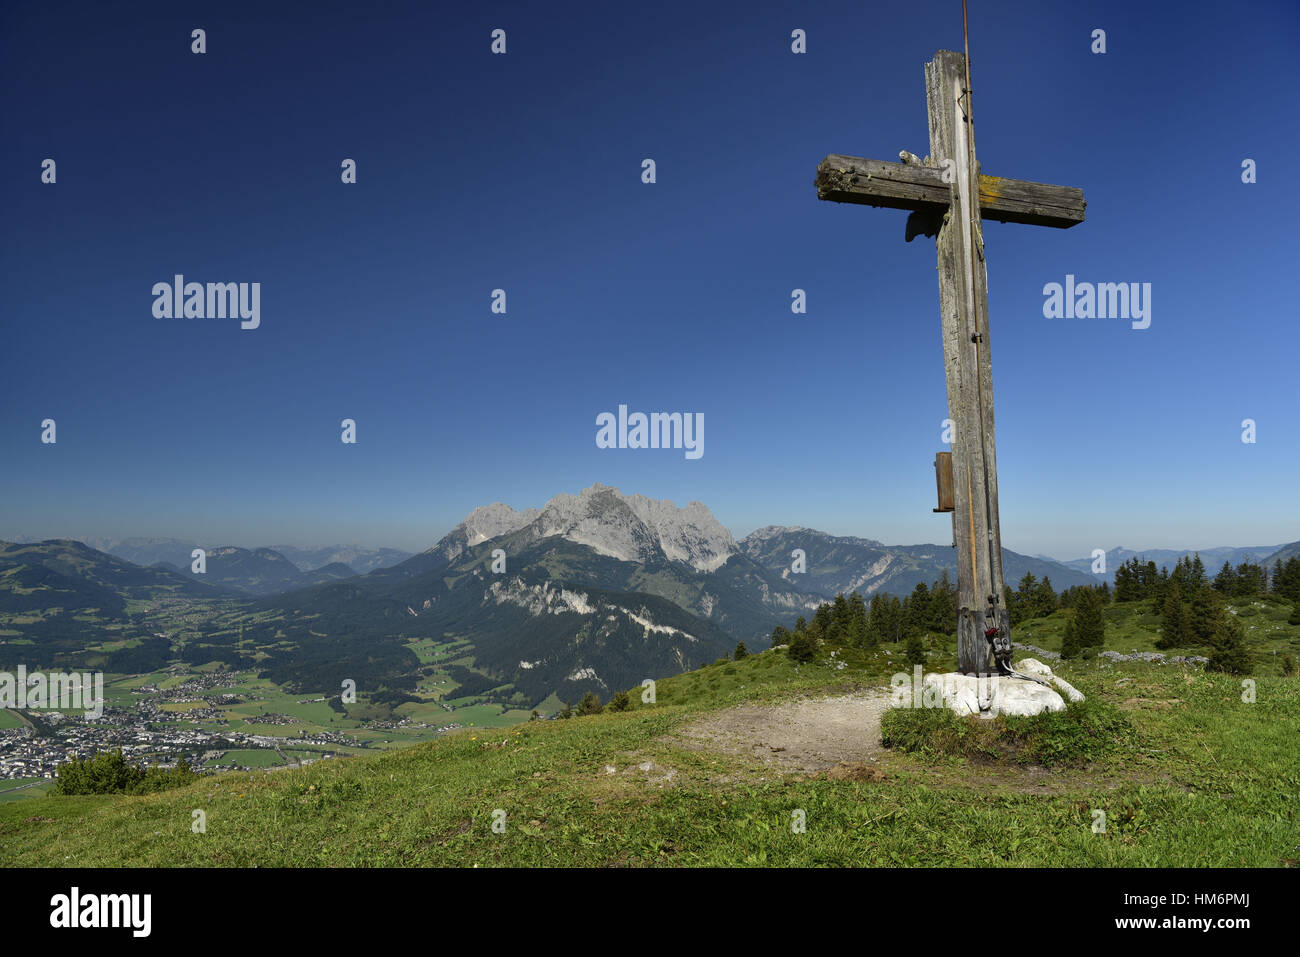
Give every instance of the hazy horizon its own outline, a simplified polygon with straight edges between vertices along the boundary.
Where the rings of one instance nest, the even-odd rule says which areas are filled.
[[[405,538],[383,539],[348,539],[292,540],[265,536],[237,539],[209,534],[145,533],[120,529],[90,533],[84,530],[50,534],[31,532],[17,532],[8,527],[0,536],[0,540],[19,543],[56,539],[87,540],[170,540],[185,543],[206,543],[212,547],[233,546],[247,549],[285,547],[308,549],[331,547],[388,548],[415,554],[428,549],[462,522],[472,509],[438,530],[430,525],[429,537],[415,538],[407,528]],[[1193,545],[1175,544],[1133,544],[1128,540],[1092,546],[1073,553],[1030,550],[1005,541],[1003,546],[1022,555],[1044,557],[1061,563],[1089,557],[1094,546],[1109,550],[1121,548],[1137,551],[1205,551],[1215,548],[1262,548],[1290,544],[1294,538],[1242,543],[1229,540],[1210,541]],[[893,540],[869,532],[847,531],[795,521],[785,522],[773,521],[737,528],[722,520],[708,502],[704,502],[738,542],[757,529],[768,526],[802,527],[835,536],[871,539],[888,546],[934,545],[941,547],[952,544],[935,539]],[[477,505],[505,504],[518,511],[542,507],[553,495],[544,499],[523,503],[482,502]],[[636,489],[619,488],[620,492],[629,495],[646,493]],[[576,494],[580,489],[567,489],[554,494]],[[672,500],[677,507],[684,507],[689,502]]]

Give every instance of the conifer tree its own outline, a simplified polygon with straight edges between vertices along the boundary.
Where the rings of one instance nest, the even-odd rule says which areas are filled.
[[[1264,570],[1260,565],[1247,561],[1238,565],[1236,571],[1236,595],[1244,597],[1250,597],[1266,593],[1266,576]]]
[[[902,623],[902,605],[897,597],[877,592],[872,599],[868,615],[868,644],[873,645],[881,641],[895,642],[901,639]]]
[[[927,626],[930,630],[955,636],[956,622],[955,591],[949,579],[947,570],[943,569],[940,580],[936,582],[931,590]]]
[[[810,630],[806,630],[795,635],[790,642],[787,651],[788,657],[797,663],[804,663],[812,661],[816,653],[816,645]]]
[[[1252,670],[1251,657],[1245,646],[1244,632],[1241,625],[1233,615],[1225,613],[1222,617],[1211,644],[1209,661],[1206,665],[1207,670],[1236,675],[1250,674]]]
[[[832,612],[833,623],[835,627],[834,633],[839,642],[847,643],[851,636],[852,620],[851,605],[843,593],[838,593],[834,600]]]
[[[1079,640],[1078,632],[1075,626],[1075,613],[1070,613],[1067,618],[1062,640],[1061,656],[1065,659],[1077,658],[1082,652],[1084,646]]]
[[[1278,590],[1278,594],[1295,602],[1300,602],[1300,556],[1293,556],[1286,561],[1281,574],[1281,586]]]
[[[925,632],[929,623],[929,615],[930,595],[929,590],[925,582],[919,582],[905,603],[904,610],[904,627],[909,635],[918,635]]]
[[[1167,566],[1161,566],[1158,574],[1153,575],[1149,597],[1153,597],[1156,602],[1156,607],[1163,609],[1165,597],[1170,585],[1170,575]]]
[[[1104,646],[1105,625],[1099,592],[1092,588],[1085,588],[1079,593],[1073,623],[1076,634],[1076,640],[1081,648],[1091,647],[1098,648]]]
[[[1034,605],[1035,617],[1045,617],[1053,613],[1058,608],[1058,598],[1048,576],[1044,576],[1041,582],[1036,586],[1034,594]]]
[[[1186,644],[1188,636],[1181,593],[1177,581],[1172,581],[1166,586],[1164,599],[1161,605],[1162,626],[1160,636],[1155,643],[1157,648],[1166,649],[1180,647]]]
[[[1210,586],[1202,584],[1191,597],[1190,601],[1184,603],[1184,623],[1187,636],[1187,644],[1207,645],[1211,642],[1220,621],[1227,612],[1217,592]]]
[[[1031,572],[1027,572],[1018,583],[1015,603],[1018,610],[1019,620],[1028,621],[1034,617],[1034,594],[1037,583],[1036,577]]]
[[[1216,591],[1225,596],[1235,594],[1237,583],[1237,576],[1229,561],[1225,560],[1224,564],[1216,576],[1213,585]]]
[[[849,611],[848,642],[855,647],[864,647],[868,642],[868,613],[866,604],[862,596],[858,591],[854,590],[848,599]]]
[[[885,597],[883,593],[877,592],[872,598],[868,607],[866,645],[875,646],[889,637],[885,631],[884,624],[885,613],[883,609]]]
[[[1138,582],[1135,569],[1136,559],[1132,559],[1133,566],[1129,561],[1124,562],[1116,569],[1114,594],[1116,603],[1136,600],[1138,596]]]
[[[908,663],[915,665],[925,665],[927,658],[926,652],[921,637],[917,634],[913,634],[908,640],[905,647],[905,652]]]

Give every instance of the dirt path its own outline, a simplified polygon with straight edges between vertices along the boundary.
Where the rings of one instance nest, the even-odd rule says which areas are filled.
[[[889,700],[888,688],[835,696],[802,698],[770,706],[744,705],[710,714],[679,729],[680,743],[692,749],[712,749],[735,755],[749,755],[781,771],[813,773],[835,768],[840,765],[869,766],[883,750],[880,741],[880,722]]]

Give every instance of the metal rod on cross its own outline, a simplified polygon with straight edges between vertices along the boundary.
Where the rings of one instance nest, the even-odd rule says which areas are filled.
[[[966,0],[962,0],[964,59],[965,134],[963,140],[967,154],[968,180],[968,196],[977,192],[977,166],[974,153],[973,106],[973,87],[971,81],[971,73]],[[984,247],[978,212],[972,207],[965,218],[969,233],[968,242],[971,274],[974,275],[978,267],[976,260],[976,250]],[[990,485],[986,451],[983,441],[983,429],[981,428],[981,450],[984,469],[985,507],[991,513],[992,505],[988,491]],[[990,567],[996,562],[990,535],[987,551]],[[983,403],[980,395],[978,417],[982,427],[984,420]],[[989,605],[996,605],[1000,600],[1000,595],[989,596]],[[979,354],[979,337],[975,337],[974,350]],[[980,577],[977,572],[976,581]]]
[[[968,53],[940,50],[925,67],[931,154],[922,161],[904,149],[899,164],[830,154],[817,167],[818,199],[910,210],[905,239],[921,234],[937,236],[942,338],[952,435],[951,452],[936,457],[941,511],[951,511],[957,562],[957,606],[958,669],[965,674],[1010,674],[1010,624],[1005,606],[999,514],[983,219],[1065,228],[1083,222],[1086,205],[1081,189],[987,176],[980,172],[974,146]],[[963,35],[967,26],[963,1]]]
[[[997,609],[1002,600],[1004,583],[1002,579],[1000,547],[1000,523],[991,489],[996,487],[995,476],[990,476],[989,465],[991,454],[985,442],[986,420],[982,388],[977,393],[977,420],[979,424],[980,456],[983,471],[984,505],[990,529],[986,549],[992,591],[987,596],[985,632],[992,640],[994,654],[1002,672],[1010,671],[1009,611],[998,617]],[[974,148],[973,95],[966,0],[962,0],[964,67],[965,134],[963,140],[967,155],[967,196],[976,194],[978,169]],[[970,203],[965,220],[969,231],[968,244],[971,276],[977,275],[983,266],[983,239],[979,211]],[[975,302],[976,333],[987,320],[987,302],[985,298]],[[980,344],[987,337],[977,334],[972,336],[973,349],[978,358],[981,353]],[[978,585],[984,580],[976,563],[974,578]],[[1005,652],[1005,661],[999,656],[999,652]],[[990,616],[995,624],[988,624]]]

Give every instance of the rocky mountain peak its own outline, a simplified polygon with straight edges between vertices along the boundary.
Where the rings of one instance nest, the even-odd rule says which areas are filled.
[[[537,509],[531,508],[520,511],[500,502],[474,508],[461,524],[469,546],[474,546],[490,539],[517,531],[534,521],[540,513]]]
[[[606,555],[628,561],[642,562],[655,557],[656,551],[671,560],[682,561],[699,571],[710,572],[717,569],[739,550],[728,529],[721,525],[703,503],[694,500],[682,509],[669,500],[655,500],[639,494],[625,495],[616,488],[597,483],[575,495],[561,494],[548,501],[533,525],[538,538],[558,535]]]
[[[719,523],[705,504],[694,500],[681,509],[669,500],[655,500],[639,494],[626,495],[616,488],[597,483],[575,494],[561,493],[549,500],[542,509],[517,510],[500,502],[474,509],[458,527],[465,535],[465,547],[524,530],[532,540],[558,536],[623,561],[646,562],[661,557],[690,564],[696,571],[713,572],[740,549],[728,530]],[[455,558],[463,547],[450,536],[436,547],[446,550],[449,557]]]

